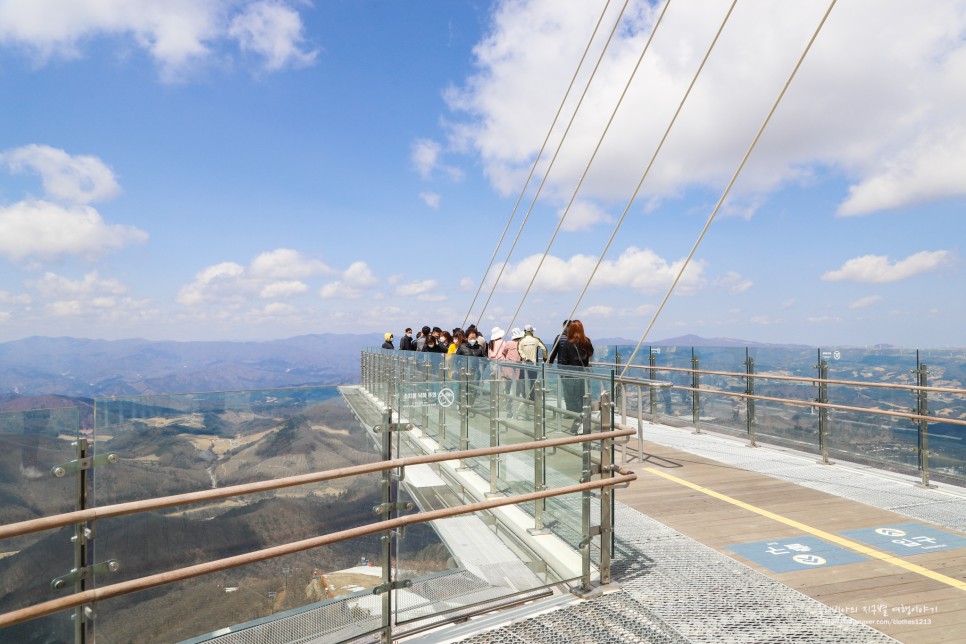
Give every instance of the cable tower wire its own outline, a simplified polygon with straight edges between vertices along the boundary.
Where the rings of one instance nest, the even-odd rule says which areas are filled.
[[[596,37],[597,32],[609,7],[611,0],[607,1],[599,17],[576,68],[563,98],[562,99],[544,140],[538,153],[534,160],[529,173],[518,198],[512,210],[499,240],[494,250],[488,265],[483,274],[476,292],[469,306],[463,321],[461,328],[465,328],[467,321],[468,321],[488,275],[499,251],[502,246],[508,231],[537,167],[549,140],[553,130],[568,98],[592,44]],[[617,25],[620,21],[627,6],[629,0],[625,0],[624,5],[611,33],[611,38]],[[481,318],[489,302],[489,296],[480,313]],[[515,240],[509,252],[512,253],[517,240]],[[610,36],[604,49],[605,52],[610,41]],[[524,219],[523,225],[525,225],[530,211]],[[593,79],[594,73],[593,72],[590,78]],[[516,238],[519,239],[519,232]]]
[[[693,77],[662,137],[627,204],[614,228],[610,237],[598,257],[596,265],[588,278],[567,319],[573,319],[577,309],[588,290],[592,281],[626,217],[655,161],[666,141],[683,108],[721,35],[738,1],[733,0]]]
[[[662,21],[672,0],[668,0],[665,4],[625,85],[622,92],[615,105],[604,129],[600,136],[592,154],[585,167],[569,201],[561,217],[539,262],[519,304],[507,326],[510,328],[519,316],[520,312],[560,230],[600,148],[628,91]],[[496,283],[492,289],[496,289]]]
[[[692,258],[742,170],[768,124],[827,20],[837,0],[831,0],[830,4],[768,113],[750,145],[696,240],[691,250],[634,350],[618,376],[623,377],[653,326],[661,313]]]

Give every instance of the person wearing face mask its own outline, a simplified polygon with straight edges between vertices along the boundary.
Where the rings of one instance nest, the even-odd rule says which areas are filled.
[[[437,341],[436,337],[434,335],[430,335],[426,340],[423,351],[429,353],[445,353],[445,349],[442,348]]]
[[[479,341],[476,329],[469,329],[466,334],[466,340],[458,348],[454,354],[460,358],[457,364],[458,371],[465,371],[465,375],[467,388],[467,404],[473,405],[478,390],[481,370],[485,363],[482,359],[486,357],[486,349]]]
[[[452,340],[447,349],[447,354],[455,354],[458,349],[465,341],[465,336],[462,330],[463,329],[455,328],[452,334]]]
[[[486,357],[486,350],[483,345],[479,343],[478,335],[475,329],[470,329],[466,335],[466,339],[458,348],[455,353],[458,355],[480,358]]]
[[[443,353],[448,353],[449,346],[452,344],[453,339],[451,334],[447,331],[443,331],[440,335],[437,345]]]
[[[416,349],[414,341],[412,337],[412,328],[406,328],[403,336],[400,342],[399,350],[404,351],[415,351]]]

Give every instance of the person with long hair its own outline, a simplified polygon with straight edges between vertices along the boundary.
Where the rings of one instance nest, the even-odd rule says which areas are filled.
[[[566,341],[559,342],[559,349],[557,357],[558,362],[565,370],[581,370],[589,367],[594,350],[591,340],[586,336],[582,322],[578,320],[572,320],[567,327]],[[562,374],[562,384],[566,407],[569,411],[576,412],[582,411],[586,385],[585,379],[581,376],[566,376]],[[571,428],[571,433],[575,433],[579,423],[579,418]]]

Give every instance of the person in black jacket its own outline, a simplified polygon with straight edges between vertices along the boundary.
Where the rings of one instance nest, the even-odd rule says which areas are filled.
[[[416,347],[412,337],[412,328],[406,328],[405,331],[404,336],[401,340],[399,349],[402,351],[415,351]]]
[[[571,321],[569,320],[564,320],[562,326],[562,332],[554,340],[547,358],[547,364],[553,364],[557,358],[560,348],[560,344],[567,341],[567,333],[568,327]]]
[[[384,334],[385,341],[382,345],[383,349],[393,350],[395,348],[392,341],[394,337],[392,333],[388,332]]]
[[[572,320],[568,326],[566,340],[559,343],[558,362],[565,370],[582,370],[589,367],[594,350],[591,340],[586,337],[582,323],[578,320]],[[582,411],[586,385],[585,379],[578,375],[564,376],[562,373],[562,384],[566,408],[571,411],[578,412]],[[572,428],[572,434],[576,431],[578,420]]]
[[[469,328],[466,334],[466,339],[457,349],[454,355],[459,356],[458,369],[466,371],[467,387],[467,402],[470,406],[474,403],[479,386],[478,382],[480,378],[481,370],[484,365],[483,359],[487,357],[485,345],[480,344],[476,328]]]

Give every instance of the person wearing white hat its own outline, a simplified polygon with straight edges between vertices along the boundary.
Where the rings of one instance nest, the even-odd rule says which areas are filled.
[[[489,341],[487,345],[487,357],[491,360],[495,360],[499,359],[499,355],[505,333],[501,327],[496,326],[491,329]],[[484,375],[484,379],[491,378],[499,378],[499,374],[495,367],[490,366],[491,371],[489,375]]]

